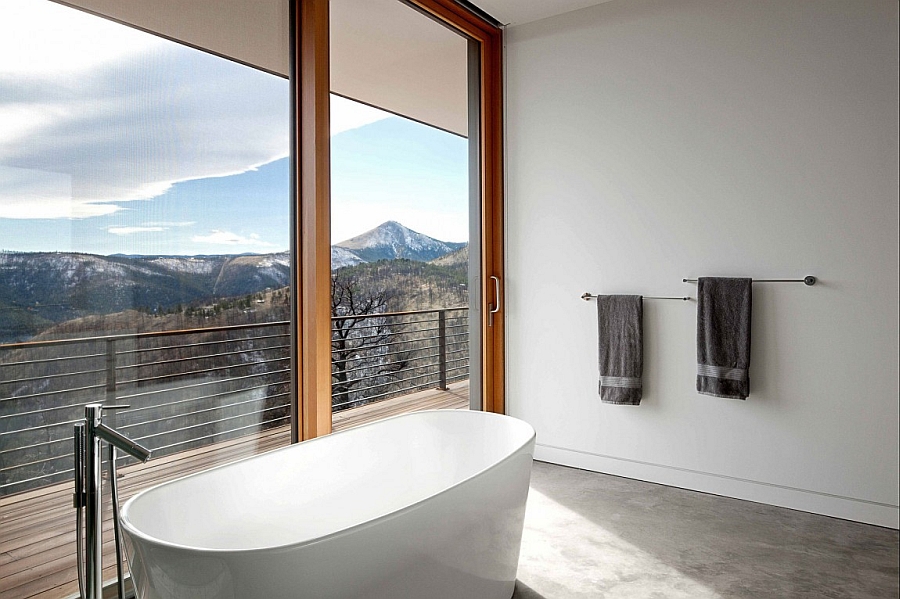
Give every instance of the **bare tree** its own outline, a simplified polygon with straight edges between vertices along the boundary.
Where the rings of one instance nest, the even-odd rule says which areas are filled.
[[[401,336],[393,330],[388,318],[376,316],[386,312],[393,295],[384,287],[364,287],[348,268],[332,271],[331,284],[332,345],[332,388],[333,406],[342,409],[366,400],[370,396],[385,393],[391,382],[397,378],[397,373],[408,365],[407,352],[398,349],[392,344]]]

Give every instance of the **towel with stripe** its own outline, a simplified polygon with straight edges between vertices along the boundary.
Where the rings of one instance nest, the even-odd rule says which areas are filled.
[[[748,278],[721,278],[708,277],[698,279],[697,344],[697,391],[702,394],[733,399],[745,399],[749,396],[750,336],[752,294],[752,280]]]
[[[603,403],[626,405],[639,405],[642,397],[643,344],[642,333],[642,296],[630,295],[597,295],[599,344],[599,363],[600,377],[599,392]]]

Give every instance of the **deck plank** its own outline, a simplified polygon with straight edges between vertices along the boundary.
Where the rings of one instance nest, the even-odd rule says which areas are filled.
[[[67,482],[0,498],[0,595],[4,599],[62,599],[78,595],[75,567],[75,517],[72,505],[73,483]],[[251,435],[151,460],[146,463],[120,468],[117,476],[121,503],[140,491],[157,484],[229,462],[288,445],[290,441],[290,426],[282,426]],[[333,430],[337,432],[400,414],[429,409],[465,409],[469,406],[468,380],[449,385],[447,390],[426,390],[339,412],[333,415]],[[115,578],[114,549],[110,500],[104,489],[104,579]]]

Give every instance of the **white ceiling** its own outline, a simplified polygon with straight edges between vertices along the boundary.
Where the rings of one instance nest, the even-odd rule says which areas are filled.
[[[472,3],[505,25],[516,25],[549,17],[609,1],[611,0],[471,0]]]

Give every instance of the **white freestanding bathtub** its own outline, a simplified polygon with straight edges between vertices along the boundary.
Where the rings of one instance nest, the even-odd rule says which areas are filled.
[[[408,414],[266,453],[154,487],[130,499],[120,511],[126,547],[138,599],[508,599],[513,595],[535,438],[533,427],[514,418],[483,412],[444,410]]]

